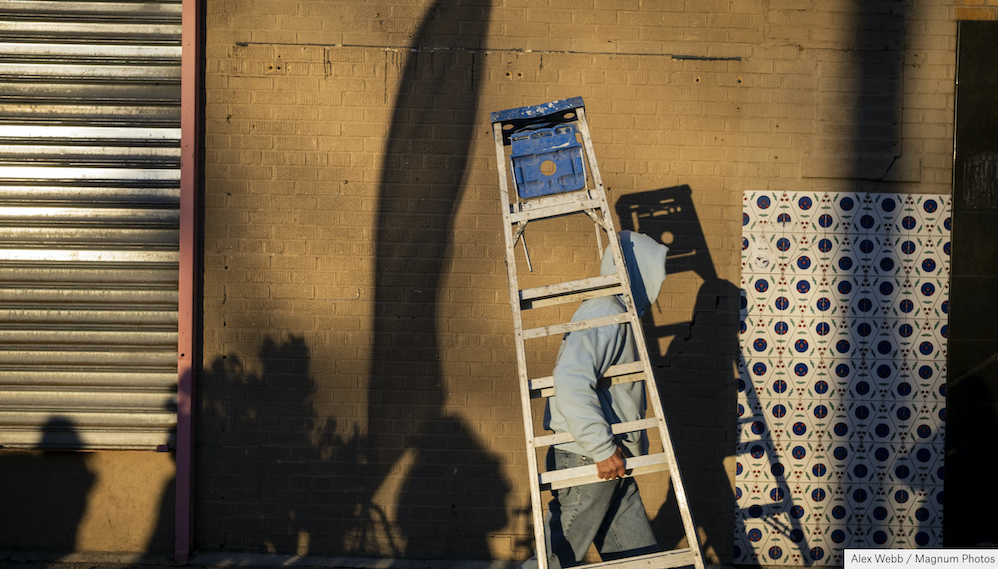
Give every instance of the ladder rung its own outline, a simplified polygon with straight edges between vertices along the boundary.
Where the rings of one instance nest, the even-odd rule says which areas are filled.
[[[581,190],[582,194],[578,192],[572,192],[538,200],[519,203],[511,206],[510,223],[515,224],[522,222],[570,214],[586,210],[600,209],[600,200],[588,196],[588,190]]]
[[[654,428],[658,423],[657,418],[648,418],[639,420],[621,423],[616,423],[611,426],[611,432],[615,435],[636,431]],[[556,434],[540,436],[534,438],[534,447],[537,448],[571,442],[575,441],[573,437],[570,433],[556,433]]]
[[[596,192],[592,189],[589,188],[577,191],[561,193],[532,198],[522,201],[510,204],[510,212],[515,213],[528,211],[571,203],[575,203],[587,199],[595,199]]]
[[[620,364],[609,367],[603,377],[598,379],[597,386],[602,387],[638,381],[645,379],[643,363],[639,361],[625,364]],[[554,395],[554,376],[546,376],[528,381],[528,387],[531,392],[531,398],[548,397]]]
[[[612,274],[527,289],[519,291],[521,309],[529,309],[576,301],[586,300],[591,298],[621,294],[623,290],[616,274]]]
[[[617,569],[664,569],[694,565],[694,555],[691,549],[678,549],[674,550],[592,564],[585,565],[586,569],[600,568]]]
[[[523,339],[531,339],[583,330],[622,323],[629,322],[630,318],[629,313],[621,313],[613,315],[577,321],[525,330],[523,332]]]
[[[552,490],[595,483],[605,481],[598,477],[596,464],[572,468],[550,471],[540,474],[539,478],[542,488],[547,485]],[[629,458],[625,459],[625,467],[628,472],[625,476],[635,476],[641,474],[663,471],[668,469],[667,455],[663,452],[655,454]]]

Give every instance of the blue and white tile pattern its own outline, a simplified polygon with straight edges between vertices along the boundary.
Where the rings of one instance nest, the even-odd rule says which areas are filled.
[[[859,193],[810,193],[746,191],[743,201],[741,351],[737,433],[735,563],[767,565],[842,565],[844,548],[942,547],[942,501],[951,212],[951,196]]]

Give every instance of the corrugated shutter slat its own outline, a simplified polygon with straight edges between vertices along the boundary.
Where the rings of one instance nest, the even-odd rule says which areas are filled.
[[[157,449],[175,442],[176,416],[179,232],[181,2],[93,2],[0,0],[0,448]]]

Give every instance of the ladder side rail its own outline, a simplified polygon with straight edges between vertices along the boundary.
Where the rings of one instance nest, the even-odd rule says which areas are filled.
[[[608,235],[611,251],[623,293],[619,296],[623,299],[628,314],[636,315],[636,311],[632,296],[630,280],[622,254],[619,236],[612,218],[601,176],[596,160],[595,152],[592,142],[584,107],[578,107],[576,111],[579,129],[595,186],[596,195],[603,218],[603,226]]]
[[[628,274],[622,260],[619,239],[611,216],[600,173],[597,164],[584,109],[580,107],[577,111],[579,127],[585,149],[604,215],[604,226],[616,241],[616,246],[611,248],[618,271],[621,275],[621,282],[626,294],[622,295],[631,317],[631,326],[640,361],[644,362],[645,372],[648,378],[646,385],[654,412],[659,421],[660,438],[669,458],[669,467],[672,484],[688,541],[692,552],[696,569],[705,569],[695,525],[693,521],[679,469],[652,368],[642,326],[633,302]]]
[[[576,111],[579,128],[594,184],[597,198],[603,219],[603,228],[607,232],[610,243],[610,248],[623,290],[622,298],[628,311],[636,313],[631,293],[630,279],[623,259],[619,236],[612,218],[601,176],[596,159],[584,107],[578,107]]]
[[[605,192],[602,179],[596,161],[595,153],[591,138],[585,113],[584,107],[578,107],[576,111],[580,134],[581,134],[589,165],[595,188],[605,204]],[[609,231],[613,229],[612,222],[607,229]]]
[[[693,554],[695,569],[704,569],[704,563],[699,544],[699,539],[689,505],[685,488],[679,468],[671,436],[657,387],[657,381],[653,372],[641,322],[636,312],[631,312],[632,320],[631,325],[640,360],[644,363],[647,377],[646,386],[651,404],[658,421],[661,441],[669,460],[669,470],[675,496],[690,548]]]
[[[537,484],[539,468],[535,449],[533,445],[533,425],[527,369],[518,290],[515,254],[515,244],[512,240],[510,216],[510,201],[501,123],[493,123],[493,129],[500,189],[500,202],[503,220],[503,231],[505,242],[505,261],[507,270],[510,306],[513,313],[515,344],[517,360],[517,371],[527,456],[528,476],[531,481],[530,490],[532,517],[537,557],[540,569],[548,569],[543,510],[539,485]]]

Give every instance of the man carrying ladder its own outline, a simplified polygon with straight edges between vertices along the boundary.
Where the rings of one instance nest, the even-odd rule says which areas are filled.
[[[596,464],[598,475],[604,482],[553,490],[546,520],[550,568],[571,567],[583,559],[591,543],[595,543],[604,561],[656,552],[657,546],[634,478],[625,477],[624,458],[647,455],[648,441],[643,430],[616,435],[612,434],[612,424],[644,419],[646,404],[644,381],[597,387],[597,382],[612,365],[631,363],[637,360],[633,334],[626,323],[570,332],[563,341],[553,375],[555,395],[547,400],[544,427],[557,433],[570,433],[575,441],[550,447],[547,468],[558,470]],[[641,313],[657,298],[666,276],[665,263],[668,248],[645,235],[624,231],[619,236],[636,306]],[[573,316],[573,321],[625,313],[627,308],[616,295],[585,300]],[[616,274],[612,256],[607,252],[603,257],[601,275]]]
[[[666,276],[665,265],[668,248],[648,236],[627,231],[616,233],[594,153],[581,97],[492,113],[505,241],[505,252],[527,449],[532,511],[537,556],[522,567],[559,568],[578,565],[593,542],[604,560],[595,566],[623,569],[691,566],[705,568],[649,359],[639,316],[657,299]],[[531,266],[524,234],[528,222],[578,213],[587,214],[596,224],[598,244],[605,233],[610,242],[602,256],[600,276],[519,290],[515,246],[522,240],[527,266]],[[689,547],[659,553],[633,475],[668,470]],[[528,376],[526,341],[564,334],[553,375],[534,379]],[[521,311],[583,300],[570,322],[524,330]],[[531,398],[548,397],[543,426],[555,434],[534,435]],[[646,430],[658,428],[663,451],[649,453]],[[551,489],[553,498],[545,516],[540,499],[542,489]],[[536,452],[547,446],[547,470],[541,473]],[[646,402],[654,409],[654,417],[645,418]]]

